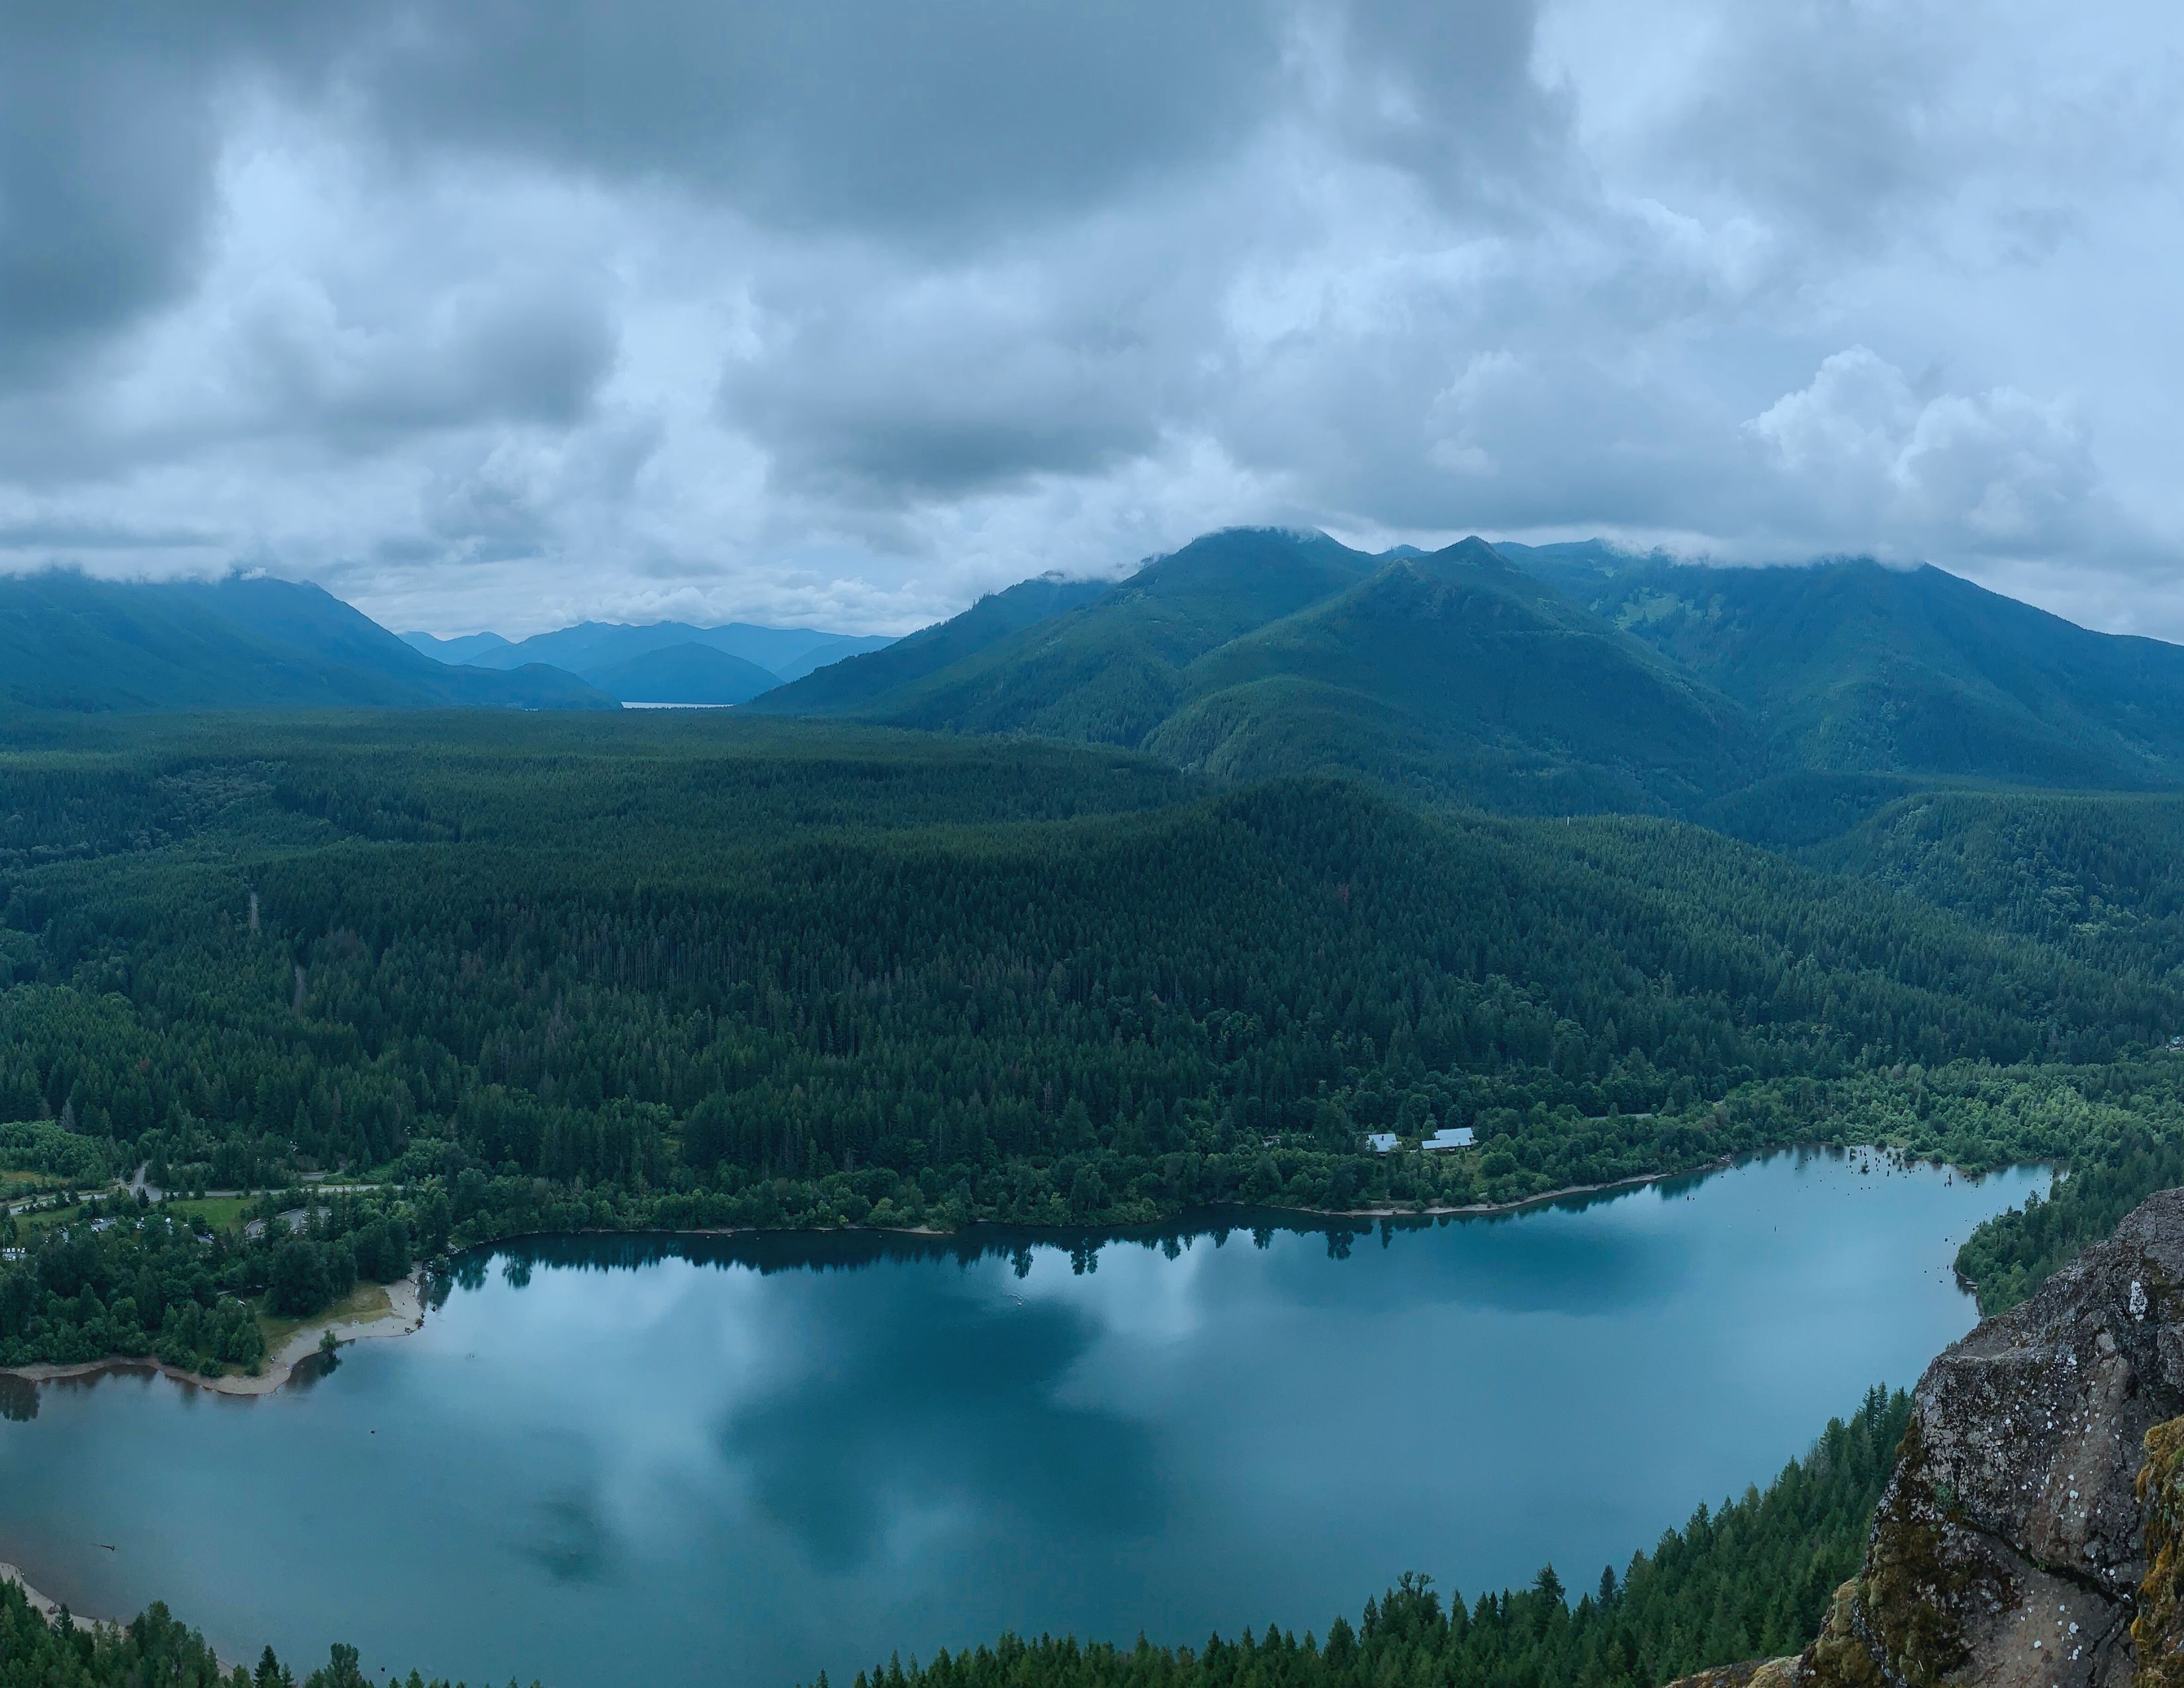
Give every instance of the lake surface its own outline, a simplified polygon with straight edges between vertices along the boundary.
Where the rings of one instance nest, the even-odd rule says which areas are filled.
[[[357,1346],[309,1387],[240,1401],[136,1373],[44,1388],[35,1418],[0,1423],[0,1554],[83,1612],[127,1614],[160,1597],[234,1660],[271,1641],[299,1669],[346,1637],[378,1668],[579,1688],[636,1680],[788,1685],[1017,1630],[1189,1642],[1270,1621],[1317,1633],[1410,1568],[1475,1593],[1529,1579],[1547,1560],[1579,1588],[1691,1513],[1769,1477],[1876,1381],[1905,1385],[1976,1317],[1948,1269],[1957,1241],[2047,1179],[2029,1168],[1975,1182],[1811,1152],[1563,1206],[1362,1233],[1249,1228],[1058,1245],[1049,1237],[949,1245],[879,1238],[731,1240],[666,1249],[588,1239],[472,1260],[421,1334]]]

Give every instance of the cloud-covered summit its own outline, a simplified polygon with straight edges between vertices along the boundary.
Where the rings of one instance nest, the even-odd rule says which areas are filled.
[[[723,616],[898,631],[1042,570],[1108,571],[1230,521],[1314,523],[1362,541],[1598,533],[1739,558],[1852,552],[1935,560],[2099,625],[2184,634],[2183,516],[2167,460],[2180,355],[2165,329],[2180,160],[2177,16],[2151,6],[2058,16],[2042,6],[1574,0],[1106,0],[1096,5],[844,0],[726,8],[686,0],[81,8],[33,2],[0,20],[0,565],[166,573],[248,564],[316,579],[398,624],[521,632],[581,616]]]

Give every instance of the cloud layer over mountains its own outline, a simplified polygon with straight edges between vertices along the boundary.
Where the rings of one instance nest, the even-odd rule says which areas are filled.
[[[813,0],[755,7],[657,0],[71,7],[31,0],[0,21],[0,567],[75,560],[100,572],[210,571],[240,561],[315,579],[396,624],[523,632],[581,617],[733,616],[898,632],[1041,570],[1110,571],[1228,521],[1312,523],[1359,541],[1605,534],[1746,559],[1846,551],[1930,559],[2099,626],[2184,635],[2184,499],[2168,471],[2184,346],[2170,328],[2184,17],[2171,8],[1708,0],[1113,0],[1059,6],[1000,0]]]

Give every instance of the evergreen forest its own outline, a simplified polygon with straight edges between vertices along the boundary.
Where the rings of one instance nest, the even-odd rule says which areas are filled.
[[[2176,799],[1919,791],[1796,855],[1658,816],[1516,817],[1409,803],[1368,782],[1306,774],[1240,786],[1117,749],[757,719],[472,713],[47,721],[0,755],[0,1162],[20,1194],[0,1270],[0,1362],[148,1352],[220,1368],[256,1359],[230,1301],[295,1317],[434,1257],[498,1237],[573,1229],[1141,1223],[1218,1204],[1368,1215],[1509,1203],[1799,1141],[1872,1143],[1978,1169],[2025,1157],[2106,1165],[2123,1205],[2174,1143],[2184,982],[2174,964]],[[1977,1245],[1967,1276],[2025,1286],[2062,1243],[2030,1230]],[[1475,1134],[1454,1153],[1417,1146],[1444,1125]],[[142,1187],[127,1213],[96,1205],[116,1179]]]

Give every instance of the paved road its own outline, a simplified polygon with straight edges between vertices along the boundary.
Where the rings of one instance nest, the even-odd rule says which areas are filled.
[[[128,1181],[117,1183],[115,1189],[133,1196],[140,1195],[153,1204],[173,1194],[181,1200],[240,1198],[266,1192],[231,1189],[207,1189],[201,1197],[184,1193],[170,1193],[148,1181],[148,1164],[140,1166]],[[315,1194],[362,1193],[377,1190],[398,1190],[406,1188],[404,1184],[306,1184],[292,1186]],[[52,1191],[8,1203],[4,1211],[11,1215],[22,1212],[51,1198]]]

